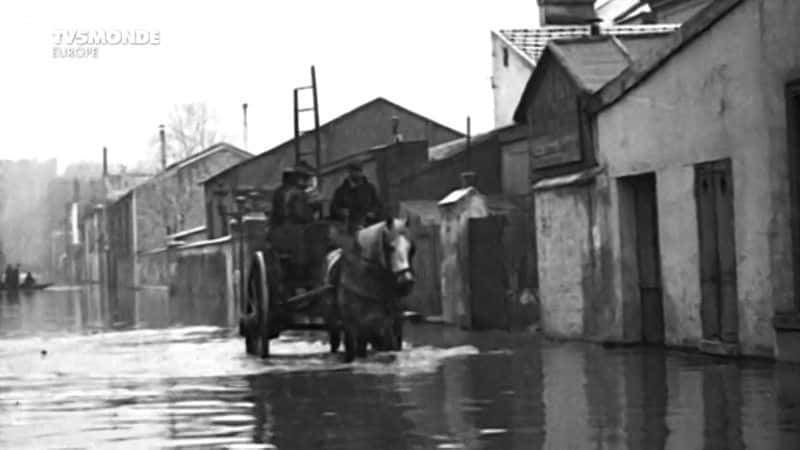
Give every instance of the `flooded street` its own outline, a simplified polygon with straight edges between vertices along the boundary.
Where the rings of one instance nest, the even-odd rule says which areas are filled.
[[[327,343],[313,336],[284,336],[274,346],[275,358],[263,362],[245,355],[243,343],[233,331],[198,323],[192,312],[166,303],[162,294],[140,295],[130,315],[130,325],[85,290],[63,290],[0,300],[0,448],[201,448],[362,449],[448,448],[546,449],[800,449],[800,370],[763,363],[743,363],[659,350],[609,349],[587,344],[546,342],[536,336],[464,332],[430,325],[408,327],[406,349],[395,355],[372,355],[367,361],[345,366],[327,352]]]

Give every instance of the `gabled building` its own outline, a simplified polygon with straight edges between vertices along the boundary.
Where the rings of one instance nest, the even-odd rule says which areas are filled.
[[[202,188],[197,184],[202,180],[252,156],[251,154],[227,143],[218,143],[192,156],[174,163],[146,181],[137,185],[123,194],[106,208],[105,217],[108,240],[107,271],[107,284],[112,301],[128,304],[133,300],[128,294],[141,287],[140,256],[165,247],[168,236],[180,231],[204,226],[205,214]],[[143,270],[148,273],[153,271]]]
[[[513,123],[513,114],[517,107],[521,95],[548,42],[554,39],[585,37],[595,34],[611,35],[621,39],[643,36],[648,38],[655,35],[666,36],[678,28],[678,24],[636,24],[632,25],[600,24],[601,19],[597,15],[586,13],[594,6],[594,0],[539,0],[540,8],[540,26],[523,29],[496,30],[491,32],[492,48],[492,86],[494,97],[495,127],[499,128]]]
[[[626,71],[594,95],[589,107],[596,116],[598,158],[604,168],[603,183],[608,187],[603,195],[609,208],[598,224],[598,236],[609,257],[608,290],[589,305],[592,310],[603,311],[598,324],[613,340],[629,342],[654,341],[717,353],[753,355],[800,361],[800,251],[798,135],[800,110],[800,3],[793,0],[716,0],[689,19],[666,47]]]
[[[539,279],[543,328],[548,334],[609,342],[662,344],[719,354],[770,357],[790,361],[800,361],[800,246],[798,160],[800,118],[800,3],[787,0],[717,0],[693,15],[666,43],[641,53],[642,57],[626,64],[615,40],[592,43],[549,43],[521,101],[516,118],[531,123],[534,168],[539,147],[535,127],[557,126],[546,134],[555,147],[551,153],[570,165],[535,182]],[[559,87],[536,81],[560,72],[580,86],[576,103]],[[557,110],[537,109],[536,103],[544,102],[557,106]],[[582,133],[575,137],[575,109]]]
[[[596,214],[603,209],[604,202],[594,181],[598,163],[595,141],[596,124],[588,106],[590,97],[646,55],[665,44],[663,35],[633,36],[623,39],[610,35],[602,35],[552,40],[547,44],[536,68],[527,83],[513,117],[515,122],[523,124],[528,132],[530,180],[533,186],[535,225],[532,230],[536,235],[538,282],[543,330],[550,335],[562,337],[581,337],[595,334],[590,321],[583,319],[588,310],[583,308],[603,287],[603,250],[595,245],[593,234],[596,227]]]
[[[388,146],[400,139],[404,142],[421,141],[434,145],[462,137],[462,133],[432,120],[386,99],[378,97],[321,125],[319,131],[321,143],[321,167],[333,167],[371,149]],[[232,190],[245,186],[273,191],[280,185],[283,170],[296,164],[295,143],[294,138],[256,156],[240,162],[202,181],[205,198],[206,227],[209,239],[228,235],[227,220],[220,215],[220,208],[230,212],[234,206]],[[301,151],[306,152],[314,148],[314,133],[307,133],[299,136]],[[377,165],[371,164],[365,168],[365,173],[380,190],[383,183],[378,182]],[[322,177],[321,183],[329,183],[339,178]],[[417,148],[415,146],[394,146],[399,149]],[[321,186],[324,192],[332,191],[331,186]],[[222,196],[214,193],[228,192]],[[396,120],[397,130],[392,128]]]

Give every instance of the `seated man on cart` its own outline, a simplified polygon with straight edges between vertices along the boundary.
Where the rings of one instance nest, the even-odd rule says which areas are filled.
[[[304,224],[312,222],[314,218],[314,208],[316,201],[309,196],[307,185],[313,174],[305,166],[298,166],[284,170],[282,184],[274,193],[271,221],[272,226]]]
[[[283,183],[274,194],[270,228],[271,241],[279,256],[288,281],[299,282],[310,278],[314,259],[314,242],[308,240],[314,236],[310,234],[309,226],[315,222],[315,209],[319,209],[318,200],[311,196],[312,192],[308,189],[310,180],[314,176],[313,169],[302,163],[294,167],[285,169],[283,175]]]
[[[364,175],[362,166],[358,161],[348,165],[349,175],[335,191],[330,208],[330,218],[334,220],[347,223],[349,231],[352,232],[360,228],[368,226],[381,220],[382,206],[375,187]]]

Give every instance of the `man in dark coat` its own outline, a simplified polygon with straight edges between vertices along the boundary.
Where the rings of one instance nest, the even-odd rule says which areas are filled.
[[[367,226],[381,220],[382,206],[375,187],[364,175],[361,164],[352,162],[348,167],[349,172],[348,176],[336,190],[333,197],[330,208],[330,215],[332,220],[347,221],[353,229],[362,226]]]
[[[303,224],[313,221],[313,211],[306,190],[306,184],[311,174],[301,166],[284,170],[282,184],[273,195],[273,203],[271,220],[273,225],[277,226],[285,224]]]
[[[304,224],[312,222],[314,219],[312,204],[307,188],[310,179],[314,174],[305,166],[301,165],[295,167],[294,174],[294,181],[286,192],[285,209],[288,221],[293,224]]]

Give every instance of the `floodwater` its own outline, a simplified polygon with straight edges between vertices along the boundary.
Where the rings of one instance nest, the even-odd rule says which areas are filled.
[[[243,344],[231,330],[199,323],[196,308],[183,314],[181,305],[167,303],[163,292],[137,296],[127,321],[86,290],[64,290],[0,299],[0,447],[16,449],[47,448],[115,448],[444,449],[800,449],[800,371],[795,368],[644,349],[611,350],[589,344],[549,342],[531,334],[471,333],[430,325],[409,327],[406,348],[397,354],[372,355],[367,361],[345,366],[326,352],[326,344],[312,335],[283,337],[272,346],[276,356],[266,362],[245,356]]]

